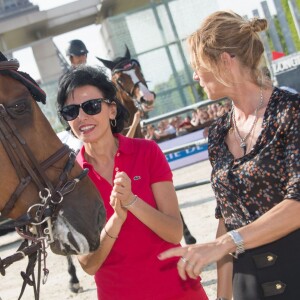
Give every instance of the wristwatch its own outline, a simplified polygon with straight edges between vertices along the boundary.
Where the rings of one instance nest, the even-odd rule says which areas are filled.
[[[244,243],[242,236],[240,235],[238,231],[234,230],[230,231],[226,233],[231,237],[233,241],[236,246],[236,251],[234,253],[230,253],[231,255],[237,259],[239,254],[241,254],[245,252]]]

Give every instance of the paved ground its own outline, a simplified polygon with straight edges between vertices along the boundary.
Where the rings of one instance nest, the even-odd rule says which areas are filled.
[[[215,204],[215,199],[210,184],[206,184],[199,186],[183,190],[177,192],[181,211],[188,226],[191,232],[195,237],[199,243],[214,239],[217,227],[217,221],[214,216]],[[174,171],[174,186],[199,180],[205,180],[210,178],[211,167],[209,161],[205,161],[183,168]],[[205,268],[201,275],[202,279],[202,284],[210,300],[215,299],[216,297],[216,266],[214,264]]]
[[[184,190],[178,191],[178,197],[182,213],[191,232],[200,243],[214,238],[216,230],[217,223],[214,217],[214,210],[215,204],[213,194],[209,184],[204,185]],[[48,253],[47,266],[50,271],[49,277],[47,283],[41,287],[41,300],[57,299],[66,300],[64,299],[85,300],[96,299],[96,291],[94,282],[92,277],[86,274],[81,270],[76,261],[78,277],[79,277],[84,290],[82,294],[73,294],[68,289],[68,285],[69,277],[67,273],[67,263],[65,258]],[[26,260],[14,264],[7,269],[7,273],[5,277],[0,276],[0,300],[17,300],[22,282],[19,272],[25,270]],[[209,179],[211,167],[208,161],[205,161],[180,169],[174,171],[174,184],[177,185],[191,182],[203,179]],[[216,274],[215,265],[210,265],[202,272],[202,283],[210,299],[216,298]],[[19,246],[19,241],[15,234],[9,234],[0,238],[0,257],[5,257],[13,252]],[[30,287],[27,287],[22,300],[33,300],[34,298]]]

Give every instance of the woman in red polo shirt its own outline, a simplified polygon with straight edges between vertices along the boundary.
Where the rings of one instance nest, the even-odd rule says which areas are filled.
[[[101,234],[101,243],[99,249],[93,253],[79,257],[80,264],[87,273],[95,276],[97,287],[98,299],[106,300],[115,299],[145,300],[188,299],[208,299],[200,282],[200,278],[183,280],[179,276],[177,270],[177,259],[161,262],[156,256],[163,251],[180,244],[182,236],[182,226],[176,194],[172,181],[172,174],[168,164],[162,152],[155,142],[142,139],[133,139],[125,137],[120,134],[124,126],[124,122],[129,114],[116,97],[116,89],[99,67],[81,66],[74,70],[69,70],[60,80],[57,102],[60,116],[65,123],[79,139],[84,143],[78,156],[78,161],[83,168],[89,168],[89,175],[101,193],[107,212],[107,223]]]

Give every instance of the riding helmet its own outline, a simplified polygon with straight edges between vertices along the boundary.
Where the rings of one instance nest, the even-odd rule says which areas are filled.
[[[80,56],[88,53],[88,51],[85,45],[81,40],[75,39],[70,41],[68,46],[66,50],[66,55],[69,56]]]

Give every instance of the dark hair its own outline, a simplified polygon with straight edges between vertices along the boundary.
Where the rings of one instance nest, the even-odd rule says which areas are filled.
[[[67,98],[76,88],[81,87],[87,85],[93,86],[99,89],[103,94],[103,96],[111,101],[111,103],[115,102],[117,107],[116,126],[111,126],[112,133],[120,133],[124,129],[124,125],[128,120],[129,116],[129,112],[125,107],[119,100],[116,95],[117,90],[114,84],[110,81],[105,73],[103,68],[99,67],[94,67],[86,65],[81,65],[74,68],[75,67],[70,68],[67,72],[63,74],[59,80],[59,84],[57,98],[57,110],[59,118],[63,126],[68,130],[70,130],[70,125],[61,117],[60,111],[64,106]]]

